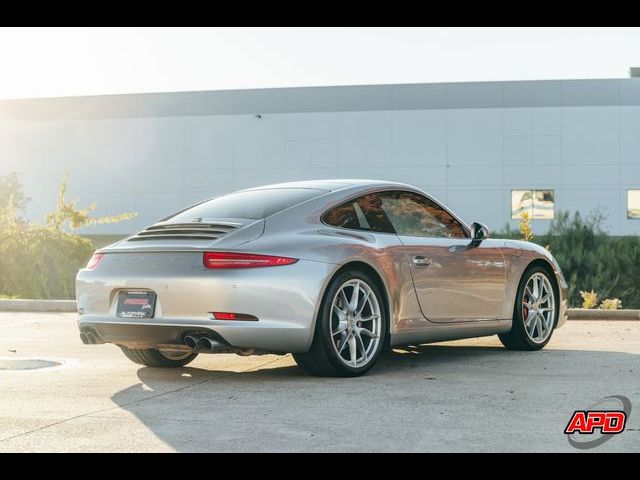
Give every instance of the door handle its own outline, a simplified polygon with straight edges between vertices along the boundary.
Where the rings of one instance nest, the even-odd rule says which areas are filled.
[[[428,266],[432,263],[431,259],[424,256],[418,255],[412,257],[413,264],[417,267],[424,267]]]

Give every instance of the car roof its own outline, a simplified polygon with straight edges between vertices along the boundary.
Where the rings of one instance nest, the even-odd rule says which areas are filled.
[[[327,179],[325,180],[313,180],[288,182],[254,187],[244,190],[246,191],[255,190],[289,188],[299,188],[320,189],[330,191],[336,191],[348,188],[360,186],[391,186],[406,187],[407,185],[395,182],[365,179]]]

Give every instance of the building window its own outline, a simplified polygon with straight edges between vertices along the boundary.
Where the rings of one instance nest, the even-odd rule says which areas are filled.
[[[554,190],[512,190],[511,195],[511,219],[520,219],[523,211],[527,211],[532,219],[554,219]]]
[[[627,218],[632,219],[640,219],[640,190],[628,190],[627,194],[628,198],[628,203]]]

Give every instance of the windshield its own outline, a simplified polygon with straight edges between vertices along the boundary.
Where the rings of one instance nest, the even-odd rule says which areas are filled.
[[[319,196],[329,191],[319,189],[285,188],[244,191],[228,194],[212,199],[181,212],[167,219],[180,222],[192,222],[194,218],[229,218],[262,219],[290,207]]]

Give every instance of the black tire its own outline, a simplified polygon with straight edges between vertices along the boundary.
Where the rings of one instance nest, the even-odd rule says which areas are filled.
[[[150,348],[148,349],[132,349],[122,345],[119,346],[127,358],[135,363],[151,367],[172,368],[177,368],[186,365],[192,361],[197,357],[198,353],[193,353],[183,358],[177,359],[173,359],[166,356],[157,349]]]
[[[559,312],[559,305],[557,305],[558,295],[558,288],[554,276],[550,275],[546,269],[540,266],[532,266],[527,268],[523,274],[519,284],[514,306],[512,326],[510,332],[498,334],[501,343],[508,349],[522,351],[536,351],[545,347],[550,340],[553,334],[553,329],[544,342],[537,343],[532,340],[527,333],[525,328],[525,324],[522,312],[523,297],[525,293],[525,287],[531,276],[537,273],[543,274],[549,281],[552,287],[555,298],[555,309],[553,323],[554,329],[557,324]]]
[[[349,270],[338,274],[328,286],[323,298],[316,323],[312,345],[309,351],[305,353],[294,353],[293,357],[298,365],[306,372],[315,376],[346,377],[354,377],[362,375],[369,371],[381,355],[383,351],[388,329],[388,310],[385,299],[376,282],[367,274],[358,270]],[[354,367],[346,364],[339,357],[330,334],[331,310],[333,300],[342,285],[352,279],[357,279],[367,284],[373,292],[380,307],[380,328],[379,341],[375,350],[369,356],[369,362],[360,367]]]

